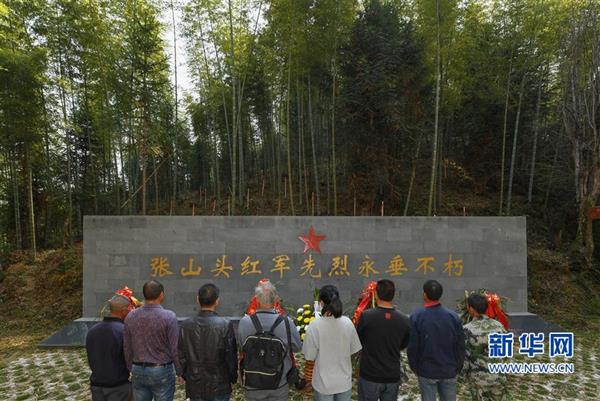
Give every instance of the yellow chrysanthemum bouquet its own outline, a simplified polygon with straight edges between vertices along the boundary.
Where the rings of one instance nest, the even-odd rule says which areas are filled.
[[[315,300],[312,306],[309,304],[305,304],[301,307],[297,309],[296,316],[294,320],[296,326],[298,330],[301,337],[302,341],[304,341],[306,331],[311,322],[320,316],[320,310],[318,301],[318,297],[319,289],[315,289],[314,296],[315,296]]]

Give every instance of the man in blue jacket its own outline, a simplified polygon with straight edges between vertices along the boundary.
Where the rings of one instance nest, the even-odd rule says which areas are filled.
[[[464,334],[460,320],[456,313],[442,306],[439,301],[443,293],[443,289],[440,283],[434,280],[428,280],[423,287],[424,307],[414,312],[410,317],[411,326],[409,343],[407,352],[410,367],[418,377],[422,401],[435,401],[438,393],[440,401],[456,401],[456,377],[462,368],[465,356],[465,341]]]
[[[103,321],[93,326],[88,332],[86,338],[86,348],[89,365],[92,373],[90,378],[92,401],[126,401],[130,400],[131,386],[129,379],[129,371],[126,366],[123,348],[123,337],[124,325],[123,321],[128,314],[130,301],[122,295],[115,295],[108,302],[111,315],[104,317]]]

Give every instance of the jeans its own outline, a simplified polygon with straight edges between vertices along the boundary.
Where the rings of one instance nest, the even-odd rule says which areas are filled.
[[[359,376],[358,387],[358,401],[396,401],[398,398],[398,394],[400,382],[390,383],[378,383],[369,381]]]
[[[419,376],[418,381],[420,389],[422,401],[436,401],[436,394],[439,394],[440,401],[456,401],[456,378],[448,379],[430,379]]]
[[[191,401],[229,401],[231,396],[231,394],[228,394],[224,395],[208,399],[198,398],[193,398],[189,400]]]
[[[313,389],[313,391],[314,401],[351,401],[352,389],[342,393],[332,394],[328,395],[320,393],[317,391]]]
[[[173,364],[162,367],[144,367],[133,364],[132,369],[132,384],[134,399],[136,401],[173,401],[175,390],[175,383],[176,379]]]

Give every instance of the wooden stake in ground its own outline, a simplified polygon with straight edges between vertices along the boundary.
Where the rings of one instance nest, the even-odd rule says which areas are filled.
[[[214,215],[215,214],[216,208],[216,199],[213,199],[212,211]]]
[[[384,201],[381,201],[380,212],[381,216],[384,216]]]
[[[194,203],[192,203],[192,216],[195,216],[195,208],[196,204]]]

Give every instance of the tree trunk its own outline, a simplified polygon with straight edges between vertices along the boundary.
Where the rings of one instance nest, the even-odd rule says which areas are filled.
[[[236,90],[235,67],[234,38],[233,33],[232,7],[231,0],[228,0],[229,31],[230,37],[230,47],[231,65],[230,69],[232,84],[231,86],[232,90],[232,169],[231,202],[231,207],[230,211],[231,215],[235,215],[236,196],[237,174],[237,147],[236,140],[237,142],[236,131]]]
[[[172,198],[174,201],[177,197],[178,155],[178,83],[177,60],[177,39],[175,18],[173,0],[171,0],[170,4],[172,20],[173,34],[174,79],[174,94],[175,98],[174,105],[175,116],[174,123],[174,135],[173,158],[173,170],[172,185],[173,183],[172,192]],[[157,215],[158,213],[158,205],[157,208]],[[156,182],[156,175],[155,180]]]
[[[506,142],[507,130],[508,111],[510,94],[510,87],[512,72],[512,49],[511,54],[508,74],[507,79],[506,90],[505,103],[504,114],[503,127],[502,142],[501,165],[501,174],[499,210],[498,214],[501,215],[503,214],[504,199],[504,185],[505,163]]]
[[[547,211],[547,207],[548,203],[549,195],[552,188],[555,170],[558,159],[558,157],[560,146],[560,135],[558,135],[556,142],[554,156],[549,179],[548,180],[548,185],[545,193],[544,202],[544,208],[543,206],[544,211]]]
[[[441,60],[440,59],[441,55],[440,20],[440,7],[439,0],[436,0],[437,35],[436,58],[436,85],[435,108],[434,137],[432,141],[433,145],[432,158],[432,162],[429,197],[428,204],[428,216],[431,216],[432,212],[434,196],[434,191],[436,179],[436,166],[438,155],[438,139],[439,119],[440,97],[441,65],[440,67]]]
[[[158,174],[156,161],[156,157],[154,155],[152,159],[153,161],[153,169],[154,179],[155,205],[155,214],[157,215],[161,214],[159,212],[159,195]]]
[[[14,209],[15,227],[15,231],[16,249],[22,249],[23,245],[22,238],[22,233],[20,213],[20,201],[19,194],[18,177],[16,163],[16,151],[12,151],[10,157],[10,166],[13,184],[13,193]]]
[[[537,148],[537,143],[539,127],[539,121],[541,101],[541,96],[543,84],[541,82],[538,88],[536,112],[534,127],[534,138],[533,142],[531,164],[529,181],[528,190],[528,205],[531,206],[534,179],[536,158]]]
[[[291,214],[293,217],[295,214],[295,209],[294,202],[292,166],[291,157],[291,139],[292,137],[290,119],[290,94],[291,72],[291,40],[290,43],[290,48],[288,56],[287,98],[286,99],[286,123],[287,145],[287,171],[288,175],[287,179],[290,198],[290,202]]]
[[[506,214],[510,215],[513,182],[515,162],[516,158],[517,145],[518,137],[519,124],[524,87],[526,79],[526,73],[525,71],[521,83],[517,111],[517,115],[516,115],[514,132],[510,167],[508,188],[507,201]]]
[[[147,208],[146,210],[147,204],[146,205],[147,198],[147,183],[146,185],[147,179],[147,159],[145,155],[145,152],[143,152],[141,160],[142,166],[142,215],[146,215],[147,213]]]
[[[241,102],[242,92],[238,82],[238,88],[237,95],[238,99],[237,118],[237,128],[236,132],[238,137],[238,147],[239,161],[238,159],[239,173],[238,177],[239,185],[238,196],[240,205],[243,205],[243,198],[245,191],[245,173],[244,150],[244,140],[242,127],[241,114]]]
[[[313,177],[315,190],[316,202],[316,214],[319,215],[320,213],[320,190],[318,168],[316,153],[315,138],[314,125],[312,115],[311,85],[310,75],[309,73],[308,80],[308,114],[310,130],[311,140],[312,159],[313,171]]]
[[[25,144],[26,170],[28,186],[28,201],[29,215],[30,237],[30,247],[32,255],[32,259],[35,263],[35,260],[37,255],[36,238],[36,231],[34,209],[32,181],[32,175],[31,158],[29,144]]]
[[[91,174],[92,188],[94,200],[94,214],[98,216],[98,198],[97,181],[97,177],[94,160],[94,154],[92,149],[92,145],[90,129],[90,125],[91,124],[87,123],[85,129],[87,139],[88,149],[89,162]],[[84,107],[86,112],[87,118],[91,119],[91,115],[88,106],[87,76],[85,73],[83,76],[84,100]]]
[[[298,167],[297,172],[299,189],[298,193],[299,197],[299,206],[303,206],[303,198],[302,194],[303,190],[303,180],[302,149],[302,135],[301,112],[301,105],[299,83],[298,79],[296,79],[296,105],[298,140],[297,144],[298,152],[298,160],[297,158]]]
[[[305,112],[304,96],[301,96],[300,103],[301,104],[300,111],[301,133],[300,138],[300,147],[302,150],[302,170],[304,186],[304,198],[306,206],[306,214],[309,215],[309,203],[308,186],[309,174],[308,167],[306,167],[306,141],[305,128]]]
[[[67,165],[67,219],[65,223],[68,239],[68,244],[72,245],[72,223],[73,211],[72,188],[72,178],[71,151],[69,129],[66,100],[66,94],[63,86],[61,83],[59,92],[60,92],[61,105],[63,121],[63,127],[65,135],[65,142]],[[59,71],[62,79],[63,77],[64,79],[62,61],[62,56],[59,49]]]
[[[332,99],[331,122],[331,150],[332,148],[331,157],[332,173],[333,199],[333,213],[335,217],[337,214],[337,184],[336,161],[336,150],[335,127],[335,113],[336,83],[335,60],[335,56],[333,62],[334,66],[332,90]]]
[[[414,181],[416,174],[416,167],[419,156],[421,142],[421,138],[419,138],[417,145],[415,157],[413,158],[411,176],[408,190],[404,209],[403,214],[403,216],[407,216],[408,211],[411,198]]]

